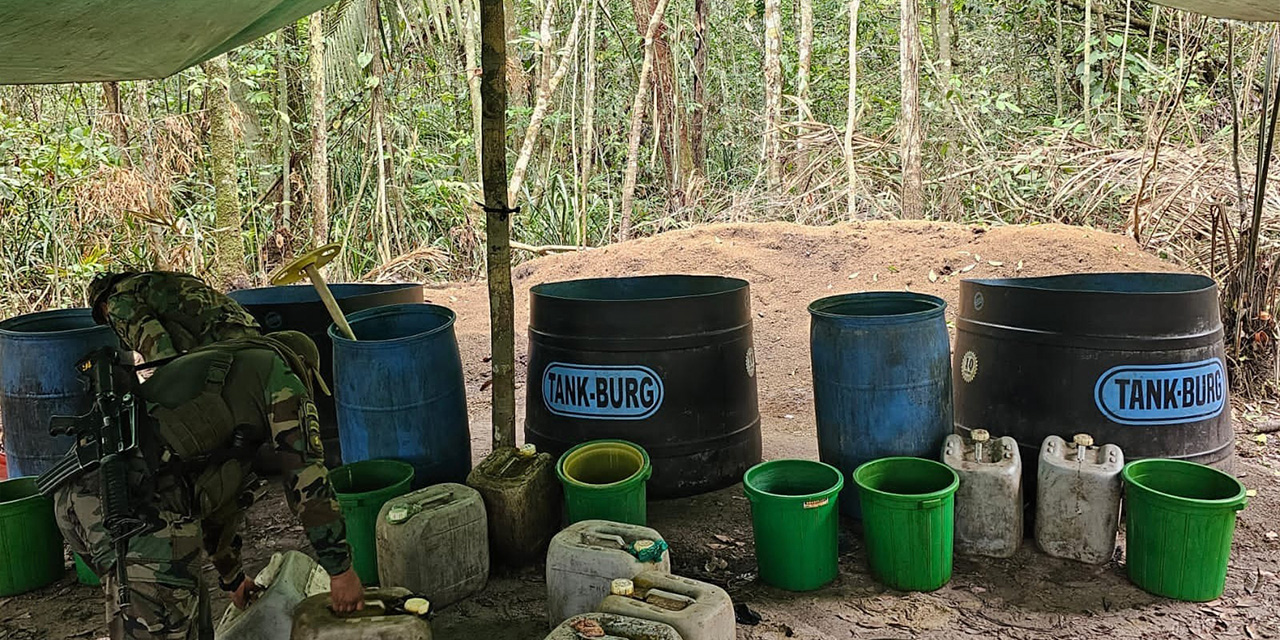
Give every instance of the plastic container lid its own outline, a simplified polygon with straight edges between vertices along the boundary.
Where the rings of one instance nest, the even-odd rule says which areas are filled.
[[[623,596],[631,596],[634,592],[634,583],[629,579],[613,579],[610,585],[610,592],[612,595]]]
[[[1074,444],[1078,446],[1089,447],[1093,446],[1094,442],[1093,438],[1088,434],[1081,433],[1074,436],[1073,439]]]

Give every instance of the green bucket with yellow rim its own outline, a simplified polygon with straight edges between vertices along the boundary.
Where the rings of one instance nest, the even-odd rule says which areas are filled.
[[[585,520],[597,519],[639,525],[647,524],[647,480],[653,475],[649,454],[637,444],[623,440],[610,440],[587,441],[566,451],[558,460],[556,471],[564,489],[566,514],[569,524]]]

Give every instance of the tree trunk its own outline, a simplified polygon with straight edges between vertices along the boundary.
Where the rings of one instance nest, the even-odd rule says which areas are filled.
[[[1092,138],[1091,88],[1092,73],[1091,60],[1092,18],[1092,0],[1085,0],[1084,36],[1083,53],[1083,75],[1082,79],[1083,99],[1083,121]]]
[[[780,139],[782,86],[780,52],[780,0],[764,0],[764,88],[765,94],[763,143],[767,185],[771,190],[779,187],[781,176],[781,150]]]
[[[902,164],[902,218],[919,219],[924,218],[924,191],[921,161],[922,127],[919,106],[919,75],[921,56],[917,0],[901,0],[900,53],[901,108],[899,127],[901,137],[900,152]]]
[[[486,213],[487,277],[490,301],[493,447],[515,447],[515,407],[514,306],[511,276],[510,221],[506,173],[506,146],[505,142],[507,98],[506,71],[506,42],[503,0],[479,0],[480,4],[483,122],[482,139],[483,185]]]
[[[102,82],[104,116],[105,124],[115,143],[120,149],[122,157],[127,160],[127,148],[129,144],[129,137],[122,108],[118,81]]]
[[[706,173],[707,151],[707,142],[705,132],[705,118],[707,110],[706,97],[707,35],[707,24],[709,16],[709,0],[695,0],[694,8],[692,100],[692,112],[690,116],[690,139],[694,163],[699,171]]]
[[[464,41],[466,68],[466,76],[471,107],[476,167],[476,175],[478,180],[482,175],[482,101],[480,91],[482,71],[478,67],[479,63],[476,36],[479,26],[479,15],[478,0],[466,0],[468,13],[466,24]]]
[[[225,288],[243,276],[245,255],[241,237],[241,220],[238,193],[234,132],[229,91],[230,80],[227,56],[224,54],[206,62],[202,66],[209,80],[208,97],[210,130],[209,137],[210,165],[215,194],[215,208],[213,237],[215,242],[213,273],[218,286]]]
[[[1055,31],[1055,43],[1052,58],[1055,76],[1055,92],[1056,114],[1059,119],[1063,118],[1064,110],[1065,76],[1064,69],[1066,64],[1063,58],[1063,51],[1062,4],[1063,0],[1058,0],[1055,4],[1056,8]]]
[[[813,0],[799,0],[800,18],[800,29],[798,47],[797,90],[796,94],[799,105],[798,119],[807,120],[811,118],[809,102],[810,98],[810,89],[811,63],[814,29]]]
[[[952,74],[953,70],[952,55],[952,0],[937,0],[938,18],[935,27],[939,61],[939,75],[943,90],[942,100],[944,104],[949,102],[952,89]],[[941,218],[947,220],[959,220],[963,217],[961,212],[960,185],[958,181],[948,181],[943,184],[943,210]],[[946,134],[946,143],[940,153],[944,173],[949,174],[955,161],[954,156],[958,147],[958,142],[956,134],[958,127],[949,125],[945,126]],[[949,116],[943,115],[942,120],[949,121]],[[950,114],[949,109],[943,109],[944,114]]]
[[[392,245],[395,229],[391,216],[387,193],[388,179],[393,173],[388,166],[389,162],[385,139],[385,93],[384,89],[385,69],[381,33],[380,0],[368,0],[369,6],[367,15],[365,51],[372,55],[369,65],[369,74],[372,84],[370,113],[373,135],[374,154],[376,158],[377,178],[375,203],[375,215],[381,226],[380,238],[377,244],[380,262],[384,264],[390,260],[393,252]]]
[[[853,139],[857,121],[857,75],[858,57],[857,48],[858,24],[860,9],[860,0],[849,0],[848,57],[849,74],[848,81],[847,116],[844,143],[844,157],[848,179],[848,201],[847,214],[850,219],[855,218],[856,210],[857,178],[853,150]]]
[[[674,61],[669,44],[665,36],[666,26],[660,23],[653,39],[654,53],[652,79],[657,98],[656,104],[659,120],[657,143],[667,171],[667,181],[670,186],[670,191],[677,205],[683,200],[683,185],[691,173],[695,171],[694,154],[687,131],[680,124],[675,99],[679,88],[676,83]],[[656,5],[661,0],[632,0],[633,14],[638,33],[642,38],[646,36],[650,17],[656,13]]]
[[[309,115],[311,139],[310,174],[310,198],[312,209],[312,242],[318,246],[328,243],[330,227],[327,143],[327,127],[325,73],[325,44],[322,17],[324,11],[317,11],[311,15],[308,26],[309,48],[310,102]]]
[[[657,0],[655,7],[647,26],[643,45],[644,55],[637,89],[632,104],[627,156],[621,200],[620,229],[620,240],[625,241],[630,238],[632,210],[638,170],[638,157],[642,125],[650,89],[650,83],[656,57],[656,36],[659,32],[667,4],[667,0]]]
[[[290,112],[290,96],[288,58],[289,49],[287,45],[285,33],[295,25],[289,25],[277,33],[277,84],[278,94],[277,111],[280,161],[282,181],[277,224],[277,230],[290,228],[292,209],[292,176],[291,159],[293,148],[292,124]]]
[[[542,78],[529,126],[526,129],[523,143],[510,179],[509,202],[516,202],[520,197],[520,192],[529,163],[543,123],[550,107],[551,101],[568,70],[570,62],[576,54],[576,45],[583,15],[588,4],[595,0],[581,0],[575,14],[573,22],[565,41],[558,64],[551,74]],[[543,47],[543,56],[549,60],[552,50],[549,34],[545,34],[546,41]],[[548,18],[554,10],[554,5],[549,2],[547,6],[547,13],[543,21],[544,31],[550,27]]]
[[[592,4],[588,22],[585,68],[585,81],[583,103],[582,152],[581,184],[579,210],[579,218],[577,222],[577,245],[586,246],[588,239],[588,218],[589,188],[596,150],[594,120],[597,67],[596,34],[598,22],[598,1],[588,0]]]

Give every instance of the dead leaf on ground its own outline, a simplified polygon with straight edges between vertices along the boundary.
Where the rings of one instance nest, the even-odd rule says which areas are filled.
[[[928,278],[930,282],[936,282],[938,278],[938,276],[936,272],[932,270],[930,270],[928,274]]]
[[[730,546],[726,544],[714,543],[708,543],[707,547],[713,550],[721,550],[726,549]]]
[[[989,265],[997,267],[1005,265],[1003,261],[990,260],[992,261],[988,261]]]
[[[719,534],[714,534],[713,537],[720,542],[728,544],[734,542],[733,538],[725,535]]]
[[[974,263],[963,267],[958,271],[961,273],[965,273],[971,270],[978,265],[976,264],[978,263]]]
[[[729,563],[723,559],[714,556],[704,564],[704,569],[709,573],[726,569]]]

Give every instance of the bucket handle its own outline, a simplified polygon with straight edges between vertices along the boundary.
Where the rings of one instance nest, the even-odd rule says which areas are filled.
[[[940,506],[943,502],[943,498],[933,498],[931,499],[921,500],[917,505],[917,509],[921,510],[934,508]]]
[[[588,531],[582,534],[583,538],[591,538],[613,542],[618,545],[619,548],[626,549],[627,545],[626,541],[619,535]]]

